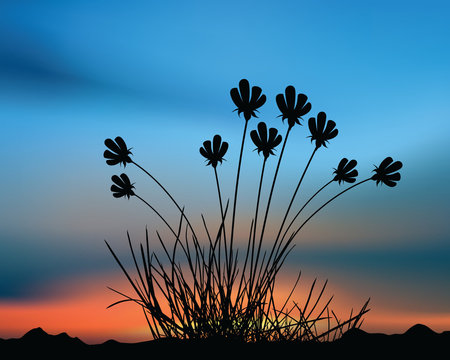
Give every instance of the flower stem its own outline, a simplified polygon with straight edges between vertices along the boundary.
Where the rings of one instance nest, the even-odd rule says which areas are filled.
[[[285,136],[282,148],[277,165],[275,172],[274,177],[269,195],[267,206],[261,231],[259,243],[258,245],[258,249],[254,266],[256,270],[256,268],[259,260],[260,252],[263,240],[264,232],[270,206],[271,200],[279,169],[282,159],[286,143],[290,132],[292,128],[293,127],[289,126]],[[255,276],[256,272],[253,274],[253,278]],[[261,265],[261,270],[262,268],[262,263]]]
[[[275,185],[280,165],[283,155],[286,143],[290,132],[292,128],[293,127],[289,127],[285,136],[282,148],[277,165],[269,196],[265,214],[263,223],[261,231],[258,253],[259,254],[260,249],[264,233],[265,227],[267,220],[268,214]]]
[[[324,189],[334,181],[334,179],[332,179],[324,185],[311,196],[308,200],[297,213],[291,221],[287,228],[286,229],[280,240],[277,236],[277,238],[272,247],[270,254],[266,263],[265,270],[266,271],[268,270],[269,264],[271,259],[274,254],[278,254],[280,249],[287,234],[289,230],[294,223],[297,218],[303,210],[314,198],[316,196]],[[278,247],[277,249],[277,245],[278,243]],[[277,255],[275,255],[276,259]]]
[[[372,179],[368,178],[364,180],[353,185],[342,191],[336,195],[326,202],[321,206],[307,218],[297,230],[293,232],[283,249],[281,253],[282,255],[289,245],[293,240],[298,233],[309,221],[315,215],[322,209],[327,205],[337,198],[342,195],[346,192]]]
[[[138,195],[136,194],[134,194],[134,196],[141,200],[144,203],[152,210],[156,213],[156,214],[167,226],[175,237],[176,238],[178,239],[178,235],[168,223],[162,215],[152,206],[146,201]]]
[[[220,209],[221,213],[222,223],[223,225],[220,225],[224,227],[224,215],[223,206],[222,202],[220,186],[219,182],[218,175],[216,167],[214,167],[214,170],[216,182],[218,193]],[[225,237],[225,234],[224,235]]]
[[[231,231],[230,242],[230,260],[231,262],[232,254],[232,249],[234,237],[234,232],[235,218],[236,208],[238,189],[240,173],[242,159],[246,133],[247,130],[248,120],[245,120],[245,123],[241,147],[237,173],[235,188],[234,199],[232,217]],[[230,267],[228,269],[230,273]]]
[[[316,196],[324,189],[334,181],[334,179],[332,179],[324,185],[318,190],[317,190],[315,194],[310,197],[308,201],[307,201],[297,213],[290,223],[286,230],[285,231],[281,239],[281,243],[289,230],[297,218],[303,210],[309,203]]]
[[[284,216],[283,220],[276,238],[275,243],[277,243],[280,235],[284,226],[284,225],[289,213],[295,198],[300,187],[304,177],[315,154],[319,147],[315,147],[314,151],[312,153],[310,158],[302,174],[295,190],[288,207]]]
[[[251,253],[250,274],[250,280],[251,281],[252,277],[253,267],[254,256],[255,244],[255,240],[257,225],[258,212],[259,208],[260,198],[263,180],[263,179],[267,157],[264,157],[261,173],[258,191],[257,198],[255,214],[254,225],[252,244]],[[251,282],[250,282],[249,289],[251,291],[252,286],[252,282]]]
[[[216,167],[214,167],[214,170],[216,182],[218,193],[221,216],[222,222],[221,220],[219,234],[221,230],[223,235],[224,241],[225,251],[226,261],[228,261],[227,246],[226,238],[225,225],[225,220],[223,208],[220,186]],[[220,262],[220,251],[221,247],[220,242],[221,241],[219,238],[219,264]]]
[[[131,163],[138,167],[140,169],[150,177],[163,191],[167,194],[170,199],[175,205],[185,219],[191,231],[195,238],[197,238],[197,237],[193,228],[189,220],[185,214],[184,210],[182,210],[180,206],[169,192],[154,176],[141,166],[132,160]]]

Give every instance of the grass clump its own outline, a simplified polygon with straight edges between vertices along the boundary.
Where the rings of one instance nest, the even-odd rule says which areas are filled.
[[[202,215],[202,237],[198,236],[185,211],[162,184],[149,172],[131,158],[132,154],[121,137],[105,140],[107,165],[132,164],[149,176],[160,188],[179,211],[177,226],[173,227],[153,206],[137,194],[127,174],[113,175],[111,189],[114,197],[135,197],[146,204],[164,223],[173,238],[171,245],[156,231],[163,255],[150,250],[148,228],[145,233],[145,240],[135,249],[127,232],[128,242],[137,276],[132,276],[106,241],[107,246],[133,288],[134,295],[127,295],[114,289],[123,298],[110,306],[132,301],[142,308],[153,338],[202,339],[226,339],[247,342],[278,341],[322,342],[337,339],[348,329],[360,327],[368,307],[369,300],[356,312],[341,320],[330,307],[332,299],[324,296],[327,282],[320,286],[314,281],[307,292],[306,300],[302,303],[293,300],[293,293],[301,278],[300,274],[283,304],[277,304],[275,287],[277,277],[287,257],[294,247],[293,242],[301,229],[322,209],[339,196],[361,184],[371,181],[393,187],[400,178],[401,162],[386,158],[374,169],[376,174],[356,183],[356,160],[341,159],[330,179],[311,196],[289,221],[289,216],[300,188],[311,162],[319,150],[327,147],[328,142],[338,135],[335,122],[327,119],[325,112],[319,112],[316,118],[311,117],[308,122],[313,150],[287,207],[275,239],[268,244],[264,236],[277,179],[289,135],[294,128],[312,108],[305,94],[297,94],[294,86],[288,86],[283,94],[276,95],[276,102],[287,127],[284,139],[275,128],[268,128],[264,122],[259,122],[256,129],[250,131],[250,137],[262,159],[254,216],[249,222],[249,235],[242,256],[235,245],[235,226],[238,193],[244,145],[247,138],[248,123],[267,100],[261,89],[256,86],[251,87],[245,78],[230,93],[238,114],[244,117],[244,127],[232,203],[223,199],[217,167],[223,160],[229,145],[218,135],[204,142],[199,151],[213,170],[221,216],[218,229],[210,229]],[[341,185],[352,184],[334,196],[301,222],[297,222],[298,217],[311,200],[332,183]],[[261,203],[262,186],[266,170],[266,164],[281,144],[281,148],[265,207]]]

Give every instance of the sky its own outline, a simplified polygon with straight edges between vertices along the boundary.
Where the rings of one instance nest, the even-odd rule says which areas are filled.
[[[134,160],[152,172],[187,209],[195,225],[201,227],[201,213],[213,225],[220,215],[213,172],[197,151],[204,141],[219,133],[230,145],[223,164],[217,167],[225,199],[232,199],[244,120],[237,115],[229,91],[243,78],[261,87],[268,100],[249,124],[249,131],[261,120],[285,134],[287,125],[281,121],[274,97],[290,85],[308,96],[312,109],[307,118],[323,110],[336,124],[340,134],[315,155],[295,204],[296,209],[330,178],[341,157],[356,159],[361,180],[370,176],[373,169],[387,156],[403,162],[402,178],[397,187],[376,186],[372,181],[352,190],[325,208],[303,228],[283,270],[282,284],[290,282],[301,269],[307,289],[312,280],[327,281],[337,309],[345,313],[372,298],[363,326],[366,331],[399,333],[420,322],[437,331],[450,330],[450,189],[450,151],[448,139],[450,132],[450,28],[448,24],[449,5],[444,1],[163,1],[2,1],[0,5],[0,107],[2,168],[0,212],[0,338],[18,337],[37,325],[52,333],[66,332],[92,344],[112,338],[127,341],[146,340],[149,336],[141,310],[129,304],[106,310],[118,297],[106,287],[126,288],[126,283],[103,241],[107,240],[123,259],[127,257],[126,230],[136,243],[144,240],[146,225],[152,235],[164,225],[137,199],[114,199],[110,192],[111,176],[125,171],[141,195],[173,220],[179,215],[161,191],[135,167],[108,167],[103,156],[105,139],[121,136],[132,149]],[[268,237],[278,225],[313,148],[307,126],[296,126],[288,139],[269,215]],[[238,240],[244,245],[254,207],[262,160],[247,136],[242,167],[236,231]],[[344,187],[334,184],[307,210],[311,212]],[[273,174],[277,160],[268,159],[267,174]],[[266,201],[270,183],[265,181],[262,200]]]

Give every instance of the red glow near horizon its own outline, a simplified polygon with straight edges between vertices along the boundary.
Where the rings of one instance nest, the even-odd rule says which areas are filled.
[[[119,299],[118,295],[105,288],[106,284],[123,291],[128,292],[129,287],[123,277],[115,275],[102,278],[77,279],[60,287],[53,297],[43,300],[16,302],[0,302],[0,338],[17,338],[33,328],[40,327],[50,334],[68,333],[71,337],[78,337],[85,342],[91,344],[101,343],[110,339],[125,342],[147,341],[151,339],[142,310],[135,304],[127,303],[108,309],[106,307]],[[401,333],[418,322],[424,324],[438,332],[450,329],[450,314],[432,314],[422,313],[400,312],[387,309],[374,308],[365,316],[362,329],[369,332]],[[332,309],[343,318],[349,315],[351,307],[357,308],[364,303],[347,292],[332,288],[333,293],[325,291],[327,297],[334,295]],[[280,302],[284,300],[289,291],[292,284],[290,276],[281,281],[277,292]],[[305,293],[301,291],[295,299],[301,302]],[[310,279],[305,279],[303,283],[310,284]]]

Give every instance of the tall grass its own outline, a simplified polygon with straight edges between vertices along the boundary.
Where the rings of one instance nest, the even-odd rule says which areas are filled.
[[[160,255],[150,249],[149,232],[145,230],[145,240],[136,247],[127,232],[128,243],[134,266],[133,273],[125,267],[109,243],[105,241],[109,250],[131,285],[135,294],[130,295],[111,289],[123,298],[110,306],[132,301],[142,309],[153,338],[205,339],[222,338],[248,342],[269,341],[308,341],[317,342],[334,340],[351,328],[360,327],[367,312],[369,300],[358,310],[341,319],[331,308],[332,297],[325,296],[327,282],[319,286],[316,280],[306,290],[307,296],[302,303],[293,299],[301,279],[299,275],[286,299],[280,304],[276,292],[278,275],[293,247],[296,236],[308,221],[329,203],[349,190],[371,180],[391,186],[401,178],[398,171],[403,165],[387,157],[375,170],[376,174],[339,192],[298,225],[296,221],[301,212],[315,196],[332,183],[354,183],[357,175],[355,160],[342,159],[331,180],[315,192],[290,221],[288,227],[284,228],[299,189],[314,155],[338,134],[333,120],[326,121],[326,115],[322,112],[315,118],[309,118],[309,127],[315,147],[290,201],[275,240],[268,243],[269,249],[264,251],[264,235],[276,182],[289,134],[311,107],[305,95],[296,93],[292,85],[286,88],[285,95],[279,94],[276,99],[283,119],[287,119],[288,126],[272,181],[261,229],[257,225],[266,163],[282,140],[276,129],[268,129],[264,123],[258,123],[258,130],[251,131],[251,137],[263,159],[259,181],[254,218],[249,221],[249,232],[242,256],[233,244],[239,181],[248,122],[266,101],[259,87],[251,87],[244,78],[230,93],[239,114],[244,113],[245,123],[239,159],[231,213],[231,224],[226,224],[230,203],[224,204],[217,167],[228,150],[228,144],[217,134],[212,141],[205,141],[200,151],[214,170],[221,219],[217,228],[210,228],[202,214],[203,229],[194,229],[185,211],[156,177],[130,158],[131,153],[122,138],[107,139],[104,144],[109,148],[103,153],[109,165],[132,164],[147,174],[162,190],[179,211],[177,226],[172,226],[154,207],[135,192],[135,188],[126,175],[114,176],[112,190],[115,197],[137,197],[161,218],[173,239],[163,239],[158,230],[156,235],[162,251]],[[197,236],[201,231],[204,237]]]

